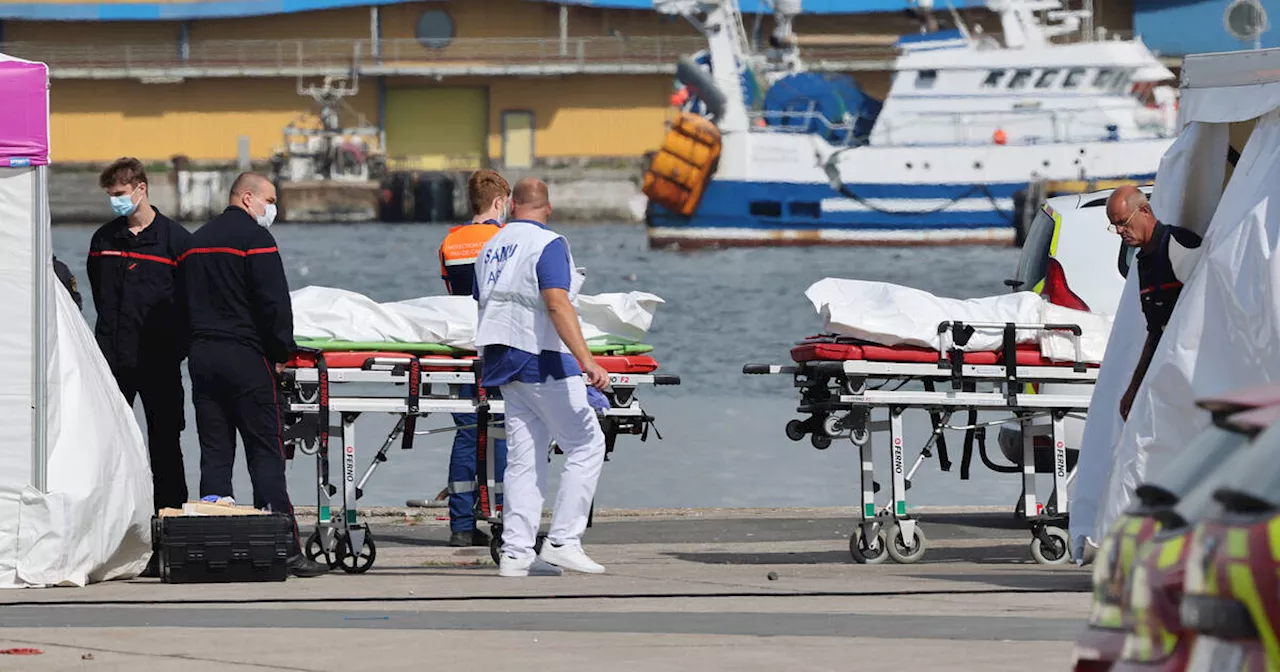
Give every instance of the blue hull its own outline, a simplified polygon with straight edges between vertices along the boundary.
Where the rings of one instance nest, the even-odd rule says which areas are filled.
[[[827,184],[714,180],[709,184],[693,217],[685,217],[652,203],[646,215],[651,246],[699,247],[704,246],[845,244],[853,245],[936,244],[1013,244],[1019,215],[1014,210],[1013,195],[1029,186],[1027,182],[992,184],[911,185],[867,184],[846,185],[842,194]]]

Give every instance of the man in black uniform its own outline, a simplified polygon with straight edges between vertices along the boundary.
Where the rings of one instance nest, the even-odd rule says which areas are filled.
[[[293,508],[287,491],[277,376],[295,348],[290,296],[282,263],[274,237],[268,231],[276,212],[276,192],[271,182],[258,174],[242,173],[232,185],[228,209],[195,232],[189,249],[181,259],[180,270],[188,300],[191,343],[189,366],[201,453],[200,495],[231,496],[237,430],[243,443],[253,489],[254,507],[293,516]],[[295,521],[292,552],[287,564],[292,575],[306,577],[322,574],[329,568],[303,557]]]
[[[1142,309],[1148,326],[1146,342],[1140,359],[1120,404],[1119,413],[1126,420],[1155,350],[1174,309],[1184,283],[1198,259],[1201,237],[1185,228],[1163,224],[1157,220],[1145,196],[1134,186],[1123,186],[1116,189],[1108,199],[1105,211],[1110,222],[1109,230],[1120,235],[1127,246],[1138,248],[1137,261]]]
[[[70,294],[78,309],[82,310],[82,296],[78,291],[78,287],[74,275],[66,265],[54,256],[52,258],[53,267],[57,278]]]
[[[162,214],[149,203],[149,184],[142,164],[135,158],[119,158],[101,173],[99,183],[109,196],[116,218],[99,228],[91,238],[86,269],[97,314],[95,337],[129,406],[140,395],[145,410],[155,510],[167,507],[181,508],[188,495],[179,437],[185,426],[184,398],[180,367],[186,348],[183,297],[175,291],[177,260],[186,251],[191,234],[183,227]]]

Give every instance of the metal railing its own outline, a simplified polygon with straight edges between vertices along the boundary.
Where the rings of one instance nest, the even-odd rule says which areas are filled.
[[[0,45],[0,52],[49,64],[53,76],[111,77],[141,73],[184,73],[190,76],[245,73],[282,74],[348,71],[375,74],[491,71],[495,74],[545,71],[550,72],[651,70],[655,72],[673,72],[676,59],[707,47],[704,38],[696,36],[634,36],[626,37],[532,38],[485,39],[481,38],[455,38],[444,48],[430,48],[411,38],[378,40],[352,39],[212,40],[186,43],[86,44],[7,42]],[[805,48],[802,55],[808,63],[844,65],[877,62],[893,58],[892,50],[880,47],[834,46]]]
[[[657,37],[539,38],[494,39],[457,38],[444,48],[428,48],[413,39],[309,39],[193,41],[185,45],[160,43],[140,44],[64,44],[9,42],[0,46],[2,52],[21,58],[46,62],[52,70],[129,70],[203,69],[320,70],[406,66],[538,66],[587,64],[672,65],[678,57],[706,47],[701,37]]]

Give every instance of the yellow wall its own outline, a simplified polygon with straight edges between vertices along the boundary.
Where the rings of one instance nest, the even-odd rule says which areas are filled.
[[[282,142],[282,128],[310,109],[311,99],[296,95],[294,79],[203,79],[174,84],[148,85],[133,81],[54,80],[51,89],[51,151],[55,162],[104,162],[123,155],[133,155],[145,160],[167,160],[176,154],[185,154],[195,160],[225,160],[236,158],[239,135],[249,135],[252,156],[263,160]],[[371,123],[376,123],[376,92],[365,86],[351,102],[353,107],[366,115]]]
[[[671,78],[664,76],[569,76],[560,78],[506,78],[494,80],[490,86],[489,155],[495,159],[501,159],[502,147],[501,113],[505,110],[527,110],[534,112],[535,148],[537,158],[562,157],[637,156],[657,147],[662,138],[671,89]]]
[[[385,120],[389,165],[394,169],[442,170],[446,169],[473,170],[483,167],[487,152],[486,93],[483,87],[439,87],[397,88],[387,90]]]

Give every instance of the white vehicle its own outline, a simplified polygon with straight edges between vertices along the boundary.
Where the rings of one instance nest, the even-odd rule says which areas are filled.
[[[1105,206],[1112,189],[1053,197],[1041,206],[1028,231],[1015,277],[1005,282],[1015,291],[1035,291],[1055,305],[1114,316],[1136,249],[1124,245],[1120,237],[1108,230]],[[1016,424],[1001,427],[998,440],[1002,453],[1012,462],[1019,461],[1022,451],[1022,436]],[[1084,420],[1068,417],[1065,426],[1065,437],[1069,452],[1068,469],[1075,465],[1083,434]],[[1045,436],[1044,443],[1036,448],[1037,471],[1049,472],[1051,452]],[[1069,386],[1046,384],[1041,391],[1049,393],[1080,389],[1078,383]],[[1151,186],[1142,186],[1140,190],[1150,197]]]

